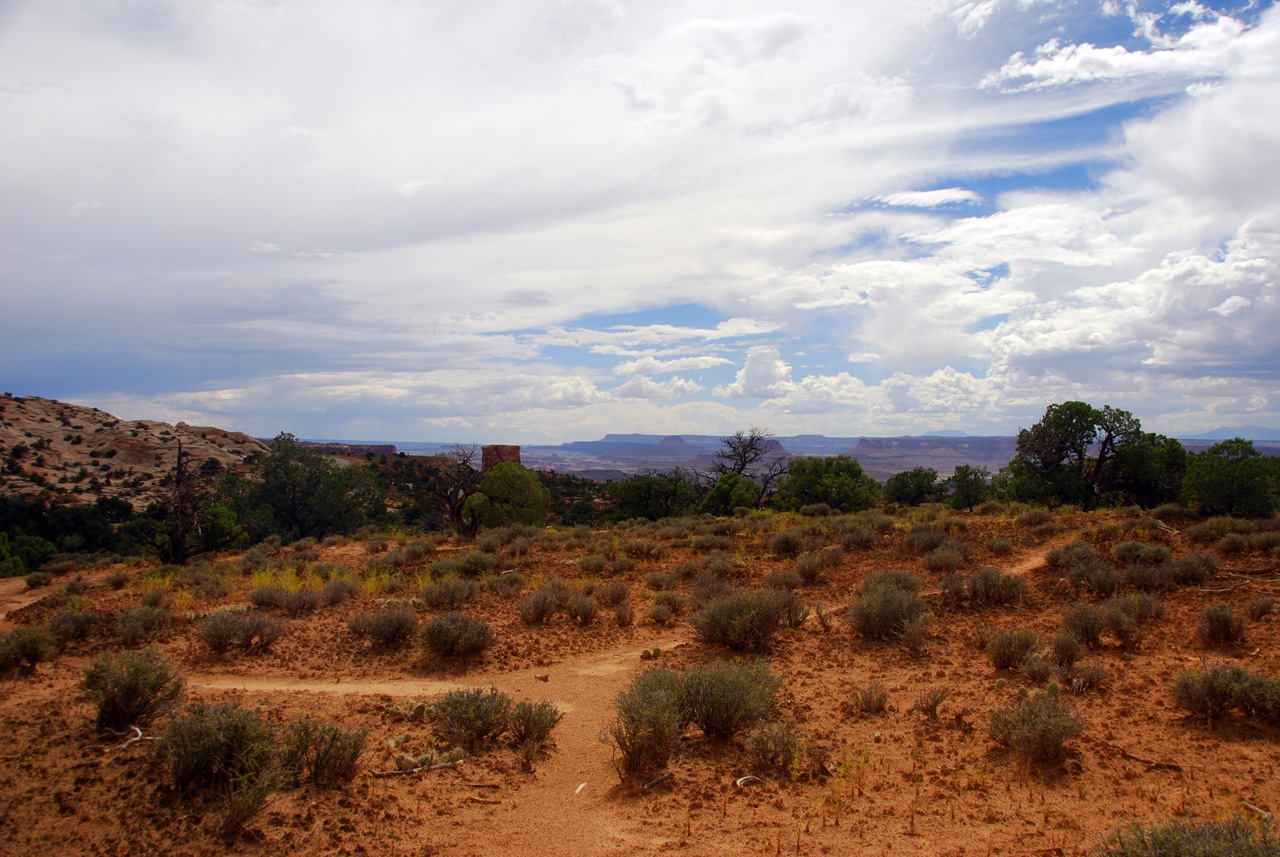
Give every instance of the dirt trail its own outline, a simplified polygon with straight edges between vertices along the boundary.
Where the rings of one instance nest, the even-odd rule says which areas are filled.
[[[612,717],[616,695],[642,667],[641,647],[633,642],[625,646],[570,658],[551,667],[508,672],[482,671],[469,674],[462,681],[406,679],[383,681],[330,681],[267,679],[225,674],[192,674],[187,677],[190,690],[235,690],[248,692],[353,695],[389,694],[401,701],[408,698],[421,699],[457,688],[494,685],[517,700],[550,699],[565,713],[555,732],[556,747],[537,767],[532,779],[514,793],[501,790],[482,796],[503,801],[485,811],[503,817],[501,827],[511,835],[503,850],[531,853],[556,842],[561,853],[627,853],[637,844],[620,824],[614,804],[619,781],[606,748],[598,738]],[[655,642],[665,652],[686,644],[687,637],[674,635]],[[371,766],[392,767],[383,757],[380,747],[370,757]],[[473,768],[463,778],[486,779]],[[545,683],[535,676],[547,675]]]
[[[8,620],[10,614],[53,594],[56,588],[53,584],[28,590],[24,577],[12,577],[0,579],[0,630],[8,630],[15,626]],[[106,568],[77,572],[74,577],[82,579],[86,583],[96,583],[102,581],[111,573],[113,569]]]

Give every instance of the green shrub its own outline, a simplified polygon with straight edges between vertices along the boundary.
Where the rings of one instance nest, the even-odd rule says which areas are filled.
[[[38,665],[52,656],[55,650],[55,641],[52,635],[44,629],[26,626],[21,626],[0,636],[0,673],[19,671],[25,674],[33,673]]]
[[[857,525],[844,530],[840,534],[841,547],[852,550],[868,548],[876,542],[877,534],[875,530],[865,526]]]
[[[1165,562],[1169,559],[1170,553],[1168,549],[1162,546],[1138,541],[1124,541],[1113,546],[1112,555],[1118,561],[1125,564],[1142,564],[1153,565]]]
[[[1014,548],[1013,544],[1008,538],[997,536],[993,536],[984,541],[984,546],[993,553],[999,556],[1007,556],[1012,554]]]
[[[308,589],[300,589],[295,591],[287,592],[281,600],[280,607],[291,616],[295,616],[305,613],[310,613],[324,604],[324,598],[320,592]]]
[[[511,711],[509,727],[514,744],[529,753],[537,753],[549,743],[551,734],[563,717],[563,713],[550,701],[541,700],[536,702],[522,701],[515,704]]]
[[[141,726],[176,703],[183,693],[184,682],[166,659],[152,647],[140,652],[124,652],[114,657],[101,657],[94,660],[84,675],[80,687],[97,708],[95,721],[97,728],[119,730],[136,725]]]
[[[479,687],[448,692],[437,702],[431,706],[430,717],[437,731],[447,744],[473,751],[484,747],[498,738],[508,727],[513,703],[509,696],[490,686],[487,690]]]
[[[1167,565],[1161,564],[1135,564],[1127,567],[1122,574],[1123,582],[1133,588],[1149,592],[1159,591],[1168,587],[1173,583],[1172,575]]]
[[[1012,706],[993,712],[989,722],[989,735],[1000,745],[1008,748],[1029,761],[1051,761],[1060,757],[1068,742],[1078,737],[1082,731],[1078,714],[1056,694],[1040,693],[1025,697]]]
[[[818,564],[820,570],[835,568],[839,567],[844,561],[845,557],[845,552],[841,547],[832,545],[823,548],[817,555]],[[797,563],[797,570],[805,577],[805,572],[800,566],[799,560]],[[806,583],[812,583],[816,581],[816,576],[813,581],[806,578]]]
[[[244,615],[241,611],[219,610],[204,617],[197,626],[196,635],[211,651],[217,654],[224,653],[239,643]]]
[[[1095,548],[1089,543],[1078,540],[1051,550],[1047,554],[1047,563],[1051,569],[1063,570],[1097,561],[1099,557]]]
[[[1121,577],[1114,567],[1102,561],[1089,561],[1081,564],[1071,566],[1066,572],[1066,577],[1076,591],[1086,590],[1100,597],[1108,597],[1116,592],[1121,582]]]
[[[321,594],[325,604],[331,606],[336,605],[352,597],[359,591],[359,587],[352,581],[344,579],[335,579],[329,581],[324,587]]]
[[[535,625],[544,624],[560,612],[564,608],[559,591],[549,586],[545,586],[521,599],[516,604],[517,615],[524,624]]]
[[[598,588],[595,593],[595,597],[600,606],[606,608],[612,608],[629,600],[630,596],[630,587],[623,581],[613,581]]]
[[[660,605],[667,608],[673,616],[678,616],[684,613],[687,605],[685,600],[679,593],[670,591],[656,593],[653,599],[653,605]]]
[[[675,588],[678,584],[679,580],[676,576],[657,571],[645,574],[644,581],[648,590],[656,592]]]
[[[105,584],[114,591],[118,591],[124,588],[128,583],[130,579],[130,575],[126,572],[121,570],[111,572],[105,579]]]
[[[1139,628],[1154,620],[1163,618],[1167,609],[1165,603],[1157,597],[1147,593],[1131,592],[1111,598],[1102,607],[1104,619],[1110,611],[1116,610],[1132,618]]]
[[[597,605],[594,598],[585,596],[573,596],[567,606],[566,611],[570,620],[579,625],[589,625],[593,623],[598,611]]]
[[[921,561],[924,566],[931,571],[939,573],[950,573],[955,571],[965,562],[965,552],[956,544],[945,544],[925,555]]]
[[[1016,628],[1016,629],[997,631],[988,640],[985,650],[992,665],[997,669],[1016,669],[1022,666],[1029,656],[1041,648],[1041,639],[1035,631],[1027,628]]]
[[[926,553],[936,550],[949,540],[948,535],[934,523],[917,523],[911,527],[905,539],[905,543],[908,548],[920,553]]]
[[[930,635],[932,620],[931,614],[926,613],[907,619],[898,635],[898,641],[906,648],[912,657],[920,657],[926,652]]]
[[[1052,514],[1044,509],[1033,508],[1026,511],[1016,517],[1016,522],[1019,526],[1024,528],[1039,527],[1054,522]]]
[[[53,577],[49,572],[43,571],[34,571],[25,575],[24,580],[27,590],[31,590],[49,585],[52,581]]]
[[[869,716],[884,713],[887,709],[889,697],[887,691],[873,679],[865,690],[855,691],[852,701],[854,710],[861,715]]]
[[[463,575],[472,576],[478,576],[488,572],[496,565],[497,559],[493,555],[477,550],[467,552],[457,560],[457,568]]]
[[[455,609],[473,598],[479,588],[473,579],[461,578],[449,578],[444,580],[424,586],[420,594],[421,599],[430,609]]]
[[[1193,541],[1200,543],[1215,542],[1230,534],[1247,534],[1253,532],[1255,528],[1252,522],[1224,516],[1215,516],[1186,529],[1185,534]]]
[[[258,712],[243,710],[234,705],[210,706],[201,701],[184,716],[171,722],[160,738],[159,749],[175,785],[181,790],[215,789],[223,793],[226,816],[224,830],[236,830],[260,809],[276,784],[275,745],[271,729],[259,719]]]
[[[985,566],[966,581],[967,594],[972,603],[980,605],[1016,603],[1025,598],[1028,591],[1028,585],[1022,577],[1004,572],[999,569]]]
[[[726,551],[730,549],[732,545],[731,537],[727,536],[711,534],[702,534],[694,537],[692,541],[692,547],[699,552],[704,553],[715,551]]]
[[[1062,668],[1071,668],[1085,653],[1085,646],[1075,634],[1065,630],[1055,635],[1051,640],[1049,646],[1049,656],[1053,663]]]
[[[761,722],[746,740],[746,751],[748,762],[752,770],[758,773],[772,773],[792,780],[804,754],[803,740],[792,719],[781,723],[769,723]]]
[[[771,552],[779,556],[789,557],[798,554],[805,544],[805,533],[803,528],[793,527],[771,535],[769,542],[769,548]]]
[[[608,565],[608,561],[606,557],[599,554],[589,554],[580,558],[578,562],[579,569],[585,574],[598,575],[604,572]]]
[[[700,609],[711,601],[735,591],[733,586],[728,580],[704,570],[694,581],[691,590],[691,598],[696,609]]]
[[[74,640],[84,639],[99,618],[97,612],[71,609],[63,609],[52,616],[48,623],[48,630],[58,645],[63,646]]]
[[[282,607],[288,593],[284,588],[273,585],[269,585],[253,590],[249,596],[249,600],[252,605],[260,609],[273,609]]]
[[[1232,533],[1223,537],[1214,543],[1214,549],[1224,554],[1236,554],[1246,552],[1250,547],[1250,539],[1242,534]]]
[[[1064,614],[1063,624],[1065,631],[1087,646],[1096,646],[1101,640],[1101,634],[1106,627],[1106,623],[1102,613],[1096,606],[1085,603],[1079,602],[1068,607]]]
[[[629,627],[634,621],[635,612],[633,606],[628,602],[623,602],[615,605],[614,609],[615,621],[618,627]]]
[[[783,680],[769,672],[765,665],[721,662],[711,666],[692,669],[683,675],[684,703],[688,718],[701,729],[708,738],[715,740],[727,740],[750,725],[768,716],[771,711],[773,699]]]
[[[334,723],[323,723],[304,717],[295,722],[287,732],[280,753],[280,766],[284,772],[294,778],[299,778],[321,787],[352,779],[357,771],[359,758],[364,752],[367,733],[365,729],[349,730]]]
[[[950,695],[949,689],[942,687],[931,687],[918,694],[913,704],[911,711],[922,713],[927,719],[934,722],[938,721],[938,708]]]
[[[763,582],[765,587],[770,589],[793,590],[799,587],[804,582],[801,576],[797,571],[790,569],[781,569],[767,574]]]
[[[125,646],[131,646],[160,632],[168,626],[170,619],[169,611],[162,607],[140,606],[136,608],[123,610],[117,613],[116,622],[118,632]]]
[[[411,611],[404,609],[391,609],[374,613],[360,612],[351,617],[348,623],[349,631],[358,636],[366,636],[375,643],[384,646],[398,645],[409,639],[418,626],[418,619]]]
[[[1104,688],[1110,680],[1110,675],[1104,666],[1095,662],[1091,662],[1076,665],[1060,671],[1063,679],[1071,692],[1076,695],[1082,695],[1088,692]]]
[[[1041,684],[1048,680],[1054,671],[1054,663],[1049,658],[1037,653],[1031,653],[1016,669],[1029,681],[1035,684]]]
[[[1259,596],[1250,600],[1246,605],[1246,613],[1251,620],[1256,622],[1273,612],[1275,604],[1275,599],[1269,596]]]
[[[1280,853],[1280,844],[1267,825],[1255,824],[1252,820],[1237,817],[1215,821],[1195,821],[1176,819],[1150,825],[1138,823],[1121,828],[1109,834],[1100,846],[1090,852],[1091,857],[1277,857]]]
[[[517,572],[505,572],[496,576],[488,578],[485,582],[486,588],[504,598],[512,598],[519,594],[525,584],[525,579],[523,575]]]
[[[730,593],[709,601],[690,621],[700,642],[724,645],[735,650],[762,651],[770,645],[781,620],[784,605],[775,592],[766,590],[752,593]]]
[[[1230,604],[1220,603],[1212,604],[1204,610],[1197,627],[1197,637],[1203,645],[1217,647],[1230,647],[1242,642],[1244,638],[1244,619],[1235,614]]]
[[[678,747],[685,726],[682,682],[676,674],[668,670],[656,669],[636,676],[627,690],[620,692],[616,702],[616,717],[606,728],[605,735],[614,752],[614,765],[621,779],[644,775],[665,766]]]
[[[441,657],[466,657],[484,652],[496,642],[496,636],[488,624],[480,620],[461,613],[454,612],[434,617],[422,625],[421,638],[427,649]]]
[[[1220,719],[1238,708],[1246,697],[1246,689],[1259,677],[1238,665],[1222,665],[1183,673],[1175,678],[1171,691],[1174,703],[1195,716],[1211,720]]]
[[[899,636],[910,622],[926,613],[924,603],[917,593],[920,584],[918,578],[908,572],[897,570],[888,570],[871,574],[863,583],[859,600],[850,606],[848,616],[850,624],[855,632],[868,639],[882,639]]]

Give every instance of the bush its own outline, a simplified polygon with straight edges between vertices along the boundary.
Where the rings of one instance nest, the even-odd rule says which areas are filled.
[[[1095,606],[1085,603],[1076,603],[1067,608],[1064,614],[1063,624],[1065,631],[1087,646],[1096,646],[1101,640],[1101,634],[1106,625],[1102,612]]]
[[[31,590],[49,585],[52,581],[53,577],[49,572],[41,571],[33,571],[24,576],[24,580],[27,590]]]
[[[1211,720],[1220,719],[1238,708],[1246,697],[1246,689],[1260,677],[1237,665],[1221,665],[1202,670],[1196,670],[1180,674],[1175,678],[1171,691],[1174,703],[1195,716]]]
[[[855,711],[860,714],[869,716],[884,713],[887,709],[889,697],[887,691],[873,679],[865,690],[855,691],[852,702]]]
[[[1067,631],[1061,631],[1051,639],[1049,646],[1049,656],[1053,663],[1062,668],[1070,668],[1085,654],[1085,647],[1077,636]]]
[[[282,587],[271,585],[253,590],[249,596],[249,600],[252,605],[260,609],[272,609],[282,607],[288,592]]]
[[[791,780],[804,755],[804,748],[794,720],[788,720],[779,724],[760,723],[755,731],[748,736],[746,743],[746,751],[751,770],[761,773],[773,773]]]
[[[1244,620],[1236,615],[1230,605],[1225,603],[1215,603],[1205,609],[1197,627],[1197,638],[1204,646],[1229,647],[1244,641]]]
[[[541,700],[536,702],[520,701],[511,710],[509,726],[515,745],[530,753],[535,753],[545,747],[550,740],[550,735],[563,717],[563,713],[550,701]]]
[[[579,625],[589,625],[593,623],[598,611],[595,599],[587,596],[575,596],[570,599],[566,610],[570,620]]]
[[[965,551],[957,544],[946,544],[927,554],[921,561],[924,566],[931,571],[942,573],[950,573],[955,571],[965,562]]]
[[[1053,693],[1041,693],[1023,698],[1017,704],[992,713],[989,724],[989,735],[1000,745],[1009,748],[1029,761],[1051,761],[1060,757],[1067,743],[1079,736],[1082,731],[1078,714]]]
[[[25,674],[33,673],[39,663],[46,660],[53,655],[55,648],[54,638],[44,629],[24,626],[19,627],[0,636],[0,673],[6,673],[17,670]]]
[[[424,586],[420,594],[422,600],[430,609],[455,609],[473,598],[477,592],[478,586],[474,580],[461,578],[449,578],[442,581]]]
[[[91,611],[79,611],[71,609],[64,609],[53,615],[48,622],[48,630],[58,644],[62,646],[74,640],[84,639],[98,618],[98,613]]]
[[[308,589],[302,589],[291,592],[287,592],[281,600],[280,607],[291,616],[296,616],[303,613],[309,613],[323,605],[324,599],[320,592]]]
[[[1169,560],[1170,553],[1168,548],[1139,541],[1123,541],[1112,547],[1112,555],[1118,561],[1125,564],[1140,564],[1155,565]]]
[[[425,646],[436,655],[442,657],[464,657],[484,652],[496,642],[496,637],[490,626],[485,622],[461,613],[454,612],[434,617],[422,625],[421,638]]]
[[[448,692],[437,702],[431,706],[430,717],[438,732],[449,745],[472,751],[482,748],[496,739],[508,728],[512,707],[512,699],[491,685],[487,690],[479,687]]]
[[[1250,820],[1237,817],[1229,819],[1199,822],[1175,819],[1152,825],[1134,824],[1112,832],[1097,849],[1091,852],[1092,857],[1275,857],[1280,854],[1280,844],[1267,826],[1256,824]]]
[[[347,730],[334,723],[321,723],[305,717],[295,722],[286,734],[280,756],[281,767],[288,775],[306,780],[321,787],[353,778],[357,771],[357,763],[365,748],[367,733],[365,729]]]
[[[763,582],[766,588],[781,590],[794,590],[802,584],[803,580],[799,573],[790,569],[782,569],[767,574]]]
[[[197,626],[196,635],[213,653],[220,654],[226,652],[239,642],[244,614],[239,612],[227,610],[219,610],[204,617]]]
[[[563,609],[560,592],[550,586],[545,586],[516,602],[516,614],[524,624],[537,625],[546,623]]]
[[[984,650],[995,669],[1016,669],[1022,666],[1029,656],[1041,648],[1041,639],[1035,631],[1027,628],[1019,628],[1008,630],[998,631],[991,636]]]
[[[1012,554],[1014,549],[1013,543],[1007,538],[998,536],[993,536],[984,541],[984,546],[993,553],[998,556],[1007,556]]]
[[[1093,690],[1102,689],[1110,681],[1110,675],[1104,666],[1095,662],[1089,662],[1062,671],[1062,677],[1073,694],[1082,695]]]
[[[1053,523],[1053,515],[1044,509],[1033,508],[1026,511],[1019,515],[1016,519],[1016,523],[1021,527],[1026,528],[1042,526],[1046,524]]]
[[[513,598],[522,590],[526,580],[523,575],[517,572],[506,572],[490,578],[485,582],[485,586],[493,592],[504,598]]]
[[[692,543],[692,547],[696,550],[703,553],[714,551],[726,551],[731,548],[732,542],[729,536],[710,534],[702,534],[693,538]]]
[[[154,635],[168,626],[170,619],[169,612],[163,607],[141,606],[136,608],[120,611],[117,615],[117,629],[124,644],[130,646]]]
[[[947,534],[934,523],[919,523],[912,526],[905,539],[905,543],[908,548],[920,553],[926,553],[936,550],[949,540]]]
[[[598,575],[604,572],[608,564],[607,558],[599,554],[588,554],[578,560],[579,569],[585,574],[594,575]]]
[[[1004,572],[992,567],[985,567],[968,579],[966,583],[966,588],[969,599],[975,604],[1007,604],[1021,601],[1027,595],[1028,585],[1022,577]]]
[[[619,693],[616,703],[616,718],[606,727],[605,736],[614,751],[614,765],[621,779],[643,775],[665,766],[678,747],[685,723],[683,716],[683,689],[679,676],[667,670],[657,669],[636,676],[627,690]]]
[[[727,740],[748,726],[768,716],[771,710],[773,697],[781,686],[783,679],[770,673],[765,665],[718,662],[712,666],[693,669],[682,676],[684,691],[684,705],[689,719],[700,728],[707,737],[713,740]]]
[[[797,555],[803,547],[805,542],[805,534],[803,528],[793,527],[774,534],[770,537],[769,544],[770,551],[776,555],[788,557]]]
[[[1275,604],[1275,599],[1269,596],[1259,596],[1250,600],[1246,606],[1246,612],[1250,619],[1255,622],[1260,620],[1273,612]]]
[[[469,576],[478,576],[492,570],[498,561],[493,555],[477,550],[472,550],[465,554],[457,560],[457,568],[463,574]]]
[[[616,605],[614,608],[615,621],[618,627],[629,627],[634,621],[635,612],[633,606],[628,602],[623,602]]]
[[[1067,570],[1066,575],[1068,580],[1076,590],[1087,590],[1100,597],[1108,597],[1116,592],[1120,584],[1120,575],[1113,566],[1101,561],[1090,561],[1079,565],[1075,565]]]
[[[920,712],[930,721],[938,721],[938,708],[950,695],[949,689],[942,687],[933,687],[919,693],[914,702],[911,710]]]
[[[112,572],[105,577],[105,582],[108,587],[114,591],[118,591],[124,588],[128,583],[130,579],[130,575],[124,571],[118,570]]]
[[[1084,565],[1099,559],[1096,549],[1087,542],[1075,541],[1066,545],[1050,550],[1046,557],[1049,567],[1056,570],[1062,570]]]
[[[403,609],[392,609],[375,613],[360,612],[351,617],[348,623],[349,630],[358,636],[367,636],[377,644],[385,646],[397,645],[406,641],[418,627],[418,619],[411,611]]]
[[[226,817],[224,829],[235,830],[261,808],[268,794],[275,786],[275,746],[272,732],[255,711],[243,710],[234,705],[209,706],[201,701],[183,717],[172,721],[160,738],[159,749],[175,785],[181,790],[208,788],[223,792]]]
[[[321,594],[325,604],[331,606],[336,605],[352,597],[359,591],[359,587],[352,581],[344,579],[334,579],[325,584]]]
[[[121,729],[136,725],[141,726],[176,703],[183,693],[184,683],[167,660],[152,647],[140,652],[124,652],[115,657],[101,657],[94,660],[84,675],[80,687],[97,708],[95,722],[98,729]]]
[[[750,593],[732,593],[713,599],[690,620],[700,642],[724,645],[735,650],[762,651],[770,645],[781,621],[783,605],[774,592],[762,591]]]
[[[656,592],[675,588],[679,584],[679,579],[673,575],[668,575],[662,572],[656,571],[645,574],[644,581],[648,590]]]
[[[630,587],[623,581],[612,581],[596,590],[595,597],[601,607],[612,608],[629,600],[630,596]]]
[[[849,621],[855,632],[868,639],[883,639],[900,635],[909,622],[925,614],[925,604],[916,591],[919,587],[919,579],[908,572],[895,570],[875,572],[864,581],[859,600],[850,606],[848,615]]]

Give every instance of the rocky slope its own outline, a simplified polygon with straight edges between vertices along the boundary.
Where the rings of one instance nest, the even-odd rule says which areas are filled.
[[[230,469],[243,467],[246,456],[267,450],[264,443],[243,433],[179,423],[175,425],[149,420],[124,421],[101,410],[37,397],[0,397],[0,495],[30,499],[43,496],[65,503],[93,502],[100,496],[121,498],[140,510],[159,496],[161,479],[175,467],[179,444],[197,466],[211,459]]]

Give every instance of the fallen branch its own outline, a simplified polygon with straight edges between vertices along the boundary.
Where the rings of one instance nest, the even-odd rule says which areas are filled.
[[[118,749],[122,751],[126,749],[133,744],[142,741],[150,742],[159,740],[158,737],[150,736],[145,736],[140,728],[136,726],[131,726],[130,730],[135,733],[133,737],[125,741]],[[119,735],[128,734],[127,732],[124,733],[118,733]]]
[[[1269,821],[1273,819],[1273,814],[1242,799],[1240,802],[1242,806]]]
[[[1134,754],[1120,746],[1113,744],[1107,744],[1111,747],[1119,752],[1122,758],[1138,762],[1147,765],[1147,770],[1169,770],[1181,772],[1183,769],[1180,764],[1170,761],[1154,760],[1141,757]]]
[[[671,774],[669,772],[661,775],[649,781],[642,787],[641,791],[647,791],[662,782],[670,778]]]
[[[497,783],[486,783],[468,782],[463,784],[468,787],[482,789],[497,789],[501,788],[501,784]]]
[[[400,769],[389,771],[380,771],[369,772],[369,776],[376,778],[384,778],[400,776],[406,776],[443,769],[450,769],[459,766],[463,760],[456,760],[458,761],[421,766],[410,769]]]
[[[467,801],[469,802],[490,805],[500,805],[503,801],[496,799],[492,799],[475,796],[468,796]]]

